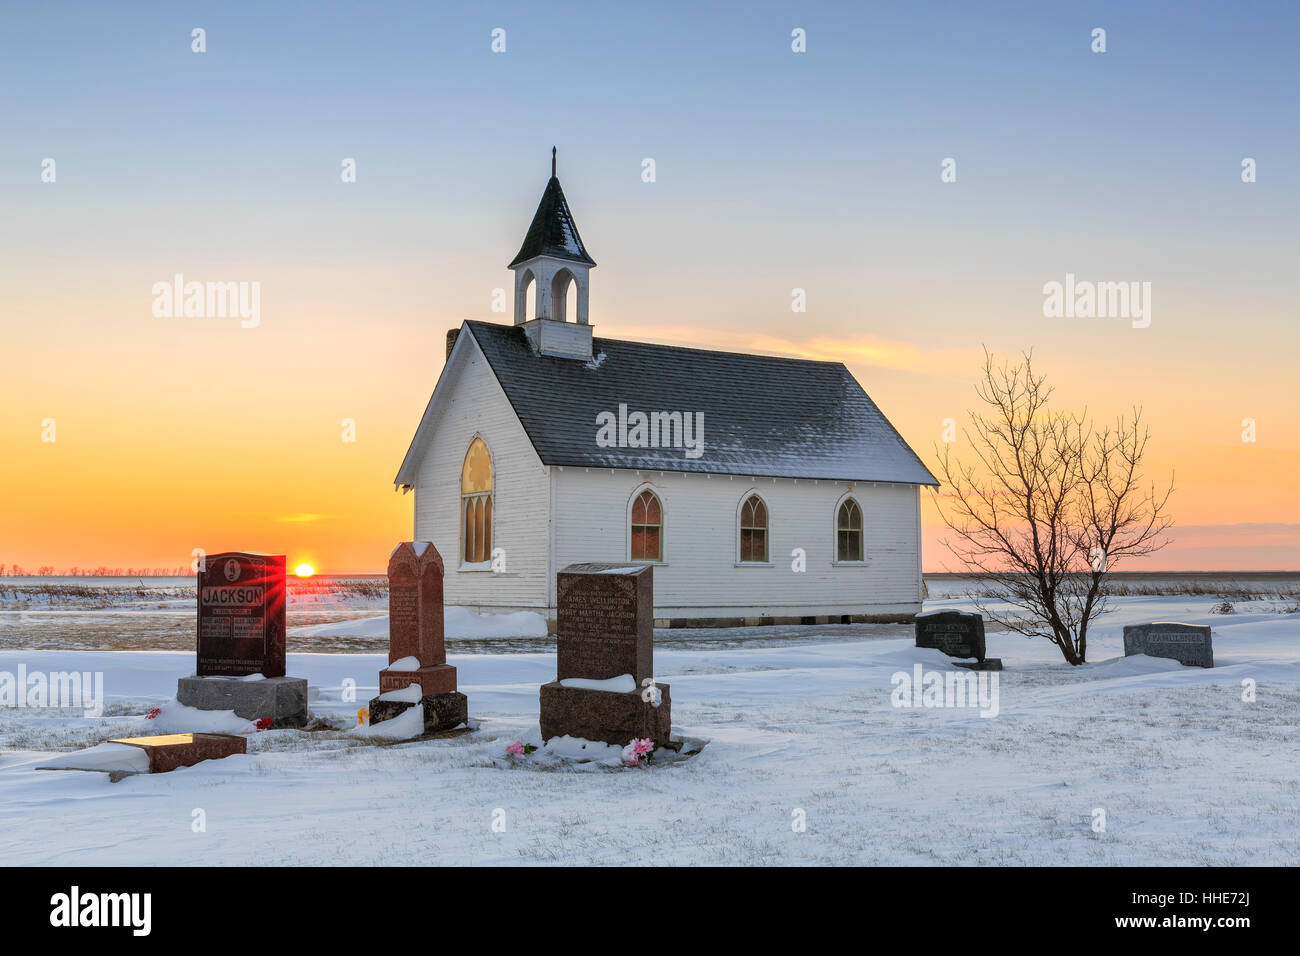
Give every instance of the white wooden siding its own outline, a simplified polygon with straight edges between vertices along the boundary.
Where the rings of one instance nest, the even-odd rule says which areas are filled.
[[[415,489],[414,539],[433,541],[445,563],[444,596],[447,605],[489,608],[546,608],[550,570],[548,563],[550,503],[549,478],[491,369],[472,338],[462,333],[464,348],[440,384],[447,399],[432,427],[432,438],[420,464]],[[506,573],[460,570],[463,550],[460,505],[460,479],[464,457],[475,434],[484,438],[492,458],[494,473],[493,529],[492,546],[505,550]]]
[[[656,617],[763,616],[812,616],[822,614],[910,613],[920,609],[919,490],[915,485],[774,479],[558,467],[552,468],[555,568],[582,561],[625,561],[629,559],[628,504],[633,493],[648,485],[661,497],[664,509],[664,563],[655,568]],[[755,492],[768,504],[770,566],[739,565],[736,550],[740,501]],[[836,507],[850,489],[864,512],[864,563],[855,565],[834,563]],[[792,572],[792,549],[806,551],[806,572]],[[554,581],[548,582],[548,603],[554,605]]]

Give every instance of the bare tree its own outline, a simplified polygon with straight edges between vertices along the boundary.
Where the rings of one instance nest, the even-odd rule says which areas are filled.
[[[1164,533],[1173,522],[1164,513],[1174,482],[1160,492],[1140,474],[1149,436],[1136,407],[1131,417],[1097,429],[1088,414],[1048,410],[1052,389],[1033,371],[1031,352],[1018,363],[997,365],[986,349],[982,379],[975,389],[983,407],[971,412],[964,434],[972,455],[958,462],[949,443],[937,456],[945,492],[937,496],[940,513],[953,537],[943,542],[983,587],[971,596],[977,608],[991,620],[1025,636],[1048,638],[1074,666],[1086,662],[1088,627],[1107,607],[1110,573],[1122,559],[1155,552],[1167,543]]]

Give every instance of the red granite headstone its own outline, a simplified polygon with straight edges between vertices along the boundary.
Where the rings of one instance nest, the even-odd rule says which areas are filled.
[[[286,556],[238,552],[207,555],[205,568],[197,574],[197,676],[241,676],[259,673],[269,678],[285,676],[286,629],[285,620],[286,588]]]
[[[444,636],[443,580],[444,566],[437,549],[430,542],[403,542],[392,553],[388,566],[389,594],[390,665],[413,657],[419,666],[414,669],[384,669],[380,674],[380,693],[403,689],[413,683],[421,684],[425,696],[449,693],[456,690],[456,669],[446,663]]]
[[[149,756],[149,772],[154,773],[168,772],[179,767],[191,766],[204,760],[219,759],[236,754],[246,754],[246,738],[237,735],[214,733],[188,733],[130,738],[119,738],[109,742],[142,748]]]

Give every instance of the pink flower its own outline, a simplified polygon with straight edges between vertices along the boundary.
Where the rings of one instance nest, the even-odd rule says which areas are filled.
[[[524,744],[520,741],[515,741],[515,742],[507,745],[506,750],[507,753],[512,756],[523,756],[525,752]]]
[[[653,759],[654,742],[648,738],[641,738],[632,740],[623,750],[622,754],[625,765],[630,766],[640,766],[642,756],[648,762]]]

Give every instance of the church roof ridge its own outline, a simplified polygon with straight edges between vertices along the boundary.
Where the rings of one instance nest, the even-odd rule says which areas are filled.
[[[684,345],[654,342],[633,339],[593,336],[593,351],[596,343],[607,342],[686,352],[693,352],[724,356],[740,356],[761,359],[768,359],[817,365],[846,367],[843,362],[835,360],[806,358],[767,352],[747,352],[735,349],[712,348],[703,346]],[[489,322],[481,319],[466,319],[462,322],[467,325],[477,325],[506,330],[516,327],[510,323]]]

